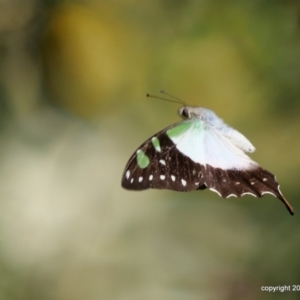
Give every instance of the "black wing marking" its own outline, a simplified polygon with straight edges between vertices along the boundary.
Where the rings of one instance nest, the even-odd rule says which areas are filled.
[[[240,170],[234,169],[224,170],[207,165],[203,172],[206,186],[213,191],[217,192],[221,197],[226,198],[233,196],[240,197],[249,194],[259,198],[266,194],[270,194],[282,201],[292,216],[294,213],[293,208],[281,193],[279,184],[273,174],[259,166],[248,170]]]
[[[138,148],[146,154],[150,161],[149,165],[145,168],[140,168],[137,163],[137,153],[135,152],[130,159],[125,169],[122,180],[122,186],[127,189],[132,190],[142,190],[150,188],[165,189],[169,189],[177,191],[190,191],[195,190],[204,185],[203,172],[203,166],[193,161],[178,150],[175,145],[167,135],[165,130],[163,130],[149,139]],[[159,140],[160,146],[160,151],[156,150],[152,142],[153,137],[155,137]]]

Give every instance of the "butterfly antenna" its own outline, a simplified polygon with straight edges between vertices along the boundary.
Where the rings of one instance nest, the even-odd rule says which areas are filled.
[[[185,107],[186,105],[186,103],[182,100],[175,97],[167,93],[162,90],[160,92],[168,96],[173,99],[171,99],[162,97],[161,97],[149,94],[149,93],[145,96],[149,97],[154,98],[166,101],[175,103],[184,105]]]
[[[181,103],[182,104],[185,106],[186,106],[186,104],[183,100],[176,97],[166,92],[162,89],[161,91],[160,89],[160,93],[164,94],[177,101],[177,103]]]

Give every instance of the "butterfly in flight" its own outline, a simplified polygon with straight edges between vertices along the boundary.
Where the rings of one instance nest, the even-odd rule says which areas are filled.
[[[246,137],[228,125],[211,110],[195,106],[186,106],[183,101],[184,106],[177,111],[183,120],[168,127],[149,138],[133,154],[126,165],[122,179],[122,187],[129,190],[142,190],[150,188],[163,189],[168,189],[176,191],[185,191],[202,190],[207,188],[224,198],[239,197],[246,195],[261,197],[266,194],[271,194],[283,202],[290,214],[294,214],[293,208],[284,197],[280,190],[279,185],[274,175],[261,167],[246,154],[256,151],[254,147]],[[165,100],[179,102],[180,100],[164,92],[178,101],[161,98]]]

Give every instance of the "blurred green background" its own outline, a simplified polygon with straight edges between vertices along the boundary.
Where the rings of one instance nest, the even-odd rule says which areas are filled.
[[[75,1],[1,0],[0,5],[0,293],[0,299],[9,300],[149,299],[195,300],[204,299],[300,299],[300,292],[270,293],[260,291],[262,286],[300,284],[299,191],[300,163],[300,3],[296,0],[209,1],[155,0],[146,2],[114,0],[109,2],[98,0]],[[158,94],[161,88],[192,104],[210,108],[228,123],[246,135],[258,150],[251,156],[278,177],[282,192],[294,207],[296,216],[291,217],[279,200],[269,195],[259,199],[250,197],[223,199],[208,191],[185,193],[154,190],[131,192],[122,189],[120,183],[125,164],[135,149],[150,136],[178,120],[176,105],[145,97],[146,93]]]

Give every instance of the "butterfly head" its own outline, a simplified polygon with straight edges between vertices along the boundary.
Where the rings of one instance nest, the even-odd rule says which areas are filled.
[[[178,114],[179,116],[184,119],[188,119],[192,117],[190,107],[188,106],[184,106],[180,108],[179,107]]]
[[[205,108],[194,106],[182,106],[178,111],[179,116],[184,119],[188,119],[195,118],[200,119],[208,123],[214,124],[217,120],[220,120],[213,111],[210,110]]]

